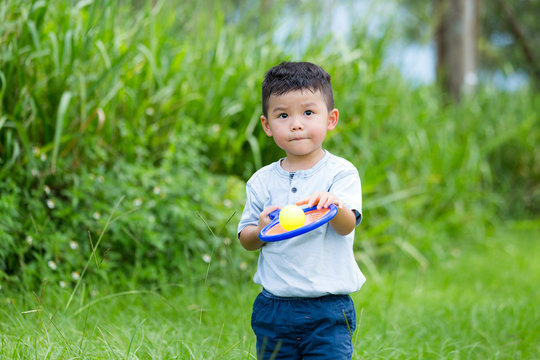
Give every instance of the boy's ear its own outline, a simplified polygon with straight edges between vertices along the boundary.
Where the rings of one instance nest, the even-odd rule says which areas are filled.
[[[268,120],[264,115],[260,115],[262,116],[260,117],[263,129],[267,135],[267,136],[271,137],[272,135],[272,133],[269,126]]]
[[[333,108],[329,113],[328,120],[328,125],[327,129],[330,130],[332,130],[337,126],[339,117],[339,113],[338,109]]]

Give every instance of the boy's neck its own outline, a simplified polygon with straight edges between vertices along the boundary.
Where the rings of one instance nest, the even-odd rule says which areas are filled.
[[[281,167],[286,171],[290,172],[294,172],[300,170],[309,170],[319,162],[325,155],[325,151],[321,148],[311,153],[306,155],[295,155],[287,154],[287,156],[281,163]]]

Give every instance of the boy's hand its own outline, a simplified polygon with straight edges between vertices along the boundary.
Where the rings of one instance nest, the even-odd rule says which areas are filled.
[[[259,218],[258,225],[248,225],[241,231],[239,235],[239,239],[243,247],[248,250],[255,250],[259,249],[265,245],[266,243],[260,240],[258,236],[259,232],[272,221],[268,215],[273,211],[279,208],[279,206],[271,206],[266,208],[260,213]]]
[[[346,235],[353,231],[356,225],[356,216],[354,212],[347,208],[337,196],[329,192],[317,191],[307,198],[300,200],[297,205],[307,204],[309,207],[317,205],[317,209],[328,208],[332,203],[338,207],[338,212],[334,218],[329,223],[332,228],[340,235]]]
[[[279,206],[275,205],[266,208],[260,213],[259,218],[258,227],[259,231],[261,230],[270,223],[272,219],[270,219],[269,214],[279,208]]]
[[[310,197],[303,199],[297,202],[296,205],[301,205],[306,204],[310,207],[317,205],[317,209],[328,208],[332,204],[336,205],[339,209],[343,209],[343,204],[339,198],[335,195],[333,193],[321,191],[316,191],[318,192],[313,193]]]

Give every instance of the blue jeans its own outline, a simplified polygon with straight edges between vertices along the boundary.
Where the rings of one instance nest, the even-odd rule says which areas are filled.
[[[256,348],[259,360],[264,359],[326,359],[330,360],[351,359],[353,351],[352,336],[356,326],[356,315],[353,302],[349,295],[331,295],[314,298],[288,298],[276,296],[263,289],[254,302],[251,322],[252,328],[257,338]]]

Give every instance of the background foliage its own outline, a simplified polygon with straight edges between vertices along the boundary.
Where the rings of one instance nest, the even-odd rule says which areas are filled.
[[[374,35],[364,23],[356,23],[348,37],[338,38],[321,32],[321,23],[298,23],[298,28],[311,33],[311,42],[292,29],[281,42],[273,35],[280,30],[280,22],[258,21],[261,11],[270,19],[280,19],[285,13],[294,18],[305,11],[318,11],[316,6],[238,2],[96,1],[38,1],[6,0],[0,4],[0,278],[11,286],[33,286],[45,276],[56,281],[77,283],[83,275],[123,284],[205,281],[210,270],[220,275],[211,279],[247,279],[252,273],[242,271],[253,258],[236,243],[236,225],[244,200],[244,182],[257,167],[283,156],[259,128],[260,84],[266,69],[284,60],[305,60],[319,63],[332,75],[336,101],[341,114],[339,127],[330,134],[325,148],[352,161],[359,169],[363,182],[365,215],[356,246],[358,261],[372,270],[399,250],[424,266],[433,258],[446,258],[446,247],[459,234],[470,233],[480,242],[501,217],[538,215],[540,199],[540,126],[537,113],[538,93],[526,88],[509,94],[485,85],[460,105],[444,106],[433,85],[414,86],[404,80],[398,70],[385,64],[384,55],[394,36],[390,22]]]

